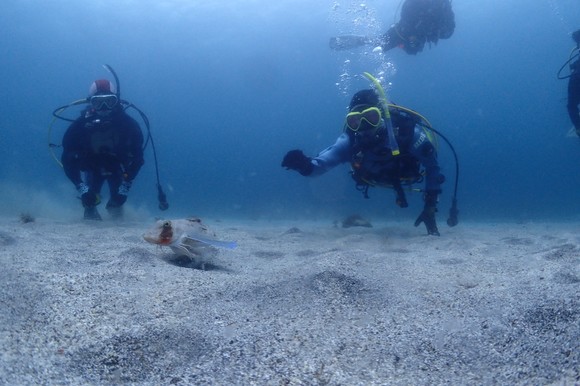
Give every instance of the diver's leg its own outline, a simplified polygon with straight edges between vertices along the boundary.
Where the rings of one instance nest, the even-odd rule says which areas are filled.
[[[96,196],[96,200],[95,205],[91,206],[85,207],[84,212],[84,219],[91,220],[102,220],[102,219],[96,208],[100,201],[100,191],[102,187],[103,180],[100,174],[95,172],[91,170],[84,173],[84,179],[90,191],[94,192]]]
[[[123,217],[123,205],[126,198],[119,195],[119,188],[121,185],[122,179],[122,175],[119,173],[114,173],[107,177],[109,188],[110,197],[107,203],[106,208],[109,213],[113,218],[117,219]]]

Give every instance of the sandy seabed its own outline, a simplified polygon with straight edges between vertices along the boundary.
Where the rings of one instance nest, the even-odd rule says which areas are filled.
[[[441,225],[442,237],[425,236],[424,230],[407,223],[375,223],[372,228],[341,228],[329,222],[206,220],[219,239],[238,241],[236,250],[221,250],[202,264],[174,256],[170,251],[146,243],[141,236],[154,222],[69,222],[41,219],[25,224],[14,218],[0,218],[0,384],[7,385],[405,385],[580,385],[580,223],[463,223],[453,229]]]

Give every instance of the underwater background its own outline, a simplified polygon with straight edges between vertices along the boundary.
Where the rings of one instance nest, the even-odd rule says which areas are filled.
[[[111,77],[102,64],[110,64],[119,75],[122,97],[142,109],[149,119],[158,157],[160,178],[171,208],[166,212],[158,211],[154,162],[150,146],[146,151],[146,162],[135,182],[127,205],[136,213],[154,216],[179,217],[191,215],[256,219],[330,219],[357,212],[374,219],[415,219],[422,209],[421,194],[411,194],[408,210],[396,208],[391,190],[371,189],[368,201],[355,188],[346,164],[319,178],[306,178],[279,166],[286,151],[298,148],[311,156],[333,143],[342,130],[348,103],[353,92],[371,86],[361,75],[365,70],[380,78],[392,101],[421,113],[453,143],[460,161],[459,206],[460,221],[577,221],[580,210],[580,138],[565,136],[571,126],[566,111],[566,81],[556,79],[556,73],[569,56],[573,43],[570,34],[580,27],[580,3],[576,0],[454,0],[456,30],[452,37],[412,57],[397,49],[382,54],[368,48],[337,52],[328,49],[329,37],[344,34],[382,35],[397,18],[401,0],[342,1],[280,0],[199,1],[195,0],[130,0],[81,2],[70,0],[5,0],[0,3],[0,147],[0,215],[11,216],[24,212],[53,218],[80,218],[83,212],[75,190],[49,152],[48,143],[59,144],[68,122],[56,121],[51,124],[54,109],[86,96],[92,80]],[[450,149],[440,140],[440,163],[447,178],[440,201],[439,223],[444,224],[451,201],[455,167]],[[72,108],[65,113],[74,118],[79,111]]]

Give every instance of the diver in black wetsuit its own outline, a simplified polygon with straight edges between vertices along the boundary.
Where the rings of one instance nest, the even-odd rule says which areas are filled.
[[[455,22],[454,13],[451,6],[451,0],[406,0],[402,6],[401,15],[399,22],[390,27],[384,35],[378,38],[374,38],[363,36],[349,35],[330,38],[330,48],[337,50],[342,50],[354,48],[366,45],[373,45],[380,46],[385,51],[398,47],[402,48],[406,53],[414,55],[423,50],[425,44],[436,44],[439,39],[447,39],[451,37],[455,28]]]
[[[113,217],[121,217],[122,207],[126,201],[129,190],[143,163],[143,135],[139,124],[124,111],[114,86],[107,79],[95,80],[91,86],[88,99],[89,107],[68,128],[63,138],[63,152],[61,158],[65,173],[75,186],[80,196],[84,210],[84,219],[102,220],[96,208],[100,201],[100,192],[104,182],[108,182],[110,195],[106,208]]]
[[[577,30],[571,35],[577,45],[570,60],[577,59],[572,63],[570,65],[570,72],[568,84],[568,95],[567,110],[571,121],[574,126],[577,135],[580,136],[580,113],[579,109],[580,99],[580,60],[578,52],[580,45],[580,30]]]

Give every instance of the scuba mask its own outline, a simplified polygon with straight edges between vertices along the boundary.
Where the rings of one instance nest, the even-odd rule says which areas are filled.
[[[360,111],[353,111],[347,114],[346,121],[346,126],[352,133],[354,142],[359,148],[370,149],[384,142],[386,138],[385,122],[382,118],[382,114],[380,109],[376,107],[370,107]]]
[[[380,126],[382,121],[382,115],[380,110],[376,107],[371,107],[358,112],[354,111],[347,114],[346,119],[346,126],[352,131],[356,132],[363,127],[363,130],[370,125],[372,128],[376,128]]]
[[[92,108],[96,111],[108,110],[112,110],[118,103],[119,99],[115,94],[106,94],[104,95],[94,95],[89,98],[89,102]]]

